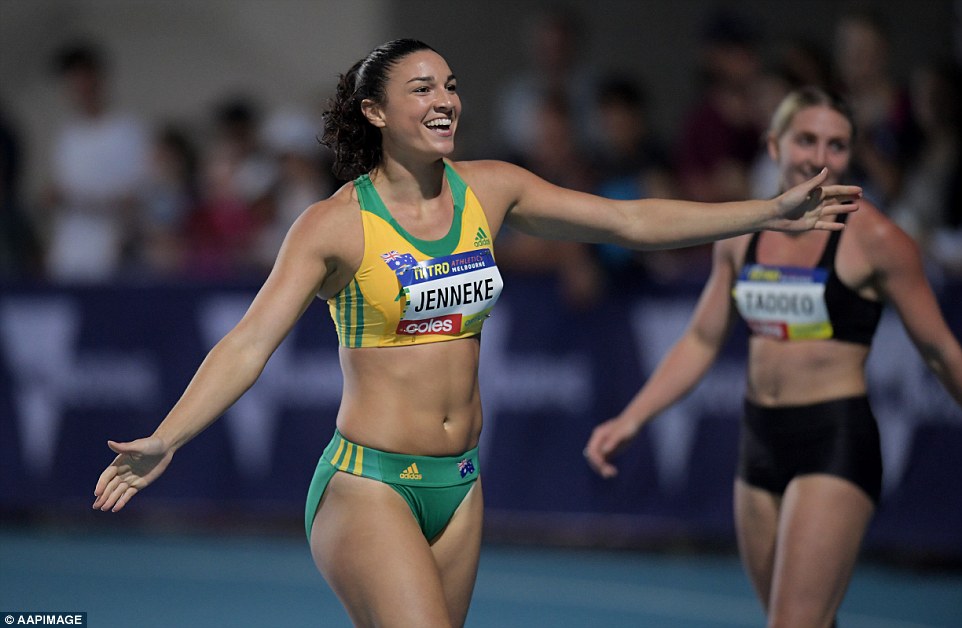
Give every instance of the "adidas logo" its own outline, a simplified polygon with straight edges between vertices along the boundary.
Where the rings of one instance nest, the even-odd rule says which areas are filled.
[[[416,463],[412,463],[408,468],[401,472],[399,477],[402,479],[409,479],[418,480],[422,479],[422,475],[419,471]]]
[[[484,228],[479,227],[475,237],[474,244],[475,247],[487,246],[491,246],[491,241],[489,237],[483,229]]]

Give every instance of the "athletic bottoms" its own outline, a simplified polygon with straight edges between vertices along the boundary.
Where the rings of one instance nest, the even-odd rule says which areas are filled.
[[[321,456],[308,491],[305,515],[305,528],[309,540],[316,512],[328,483],[336,472],[344,472],[380,481],[388,485],[401,495],[409,505],[425,537],[430,540],[443,530],[475,481],[481,475],[477,446],[457,457],[426,457],[384,452],[349,442],[336,429],[334,436]]]
[[[800,406],[762,407],[745,400],[741,431],[738,476],[747,483],[780,495],[792,479],[803,474],[822,473],[843,478],[855,484],[877,504],[881,493],[882,465],[878,427],[866,396],[859,396]]]

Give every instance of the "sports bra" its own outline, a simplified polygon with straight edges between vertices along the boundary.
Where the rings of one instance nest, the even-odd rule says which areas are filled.
[[[489,226],[479,200],[446,160],[445,175],[454,201],[454,215],[448,234],[437,240],[422,240],[408,233],[390,214],[367,174],[353,181],[360,205],[364,240],[363,259],[351,282],[328,302],[340,345],[353,348],[416,345],[450,340],[478,335],[502,290],[503,282],[494,258]]]
[[[842,231],[833,231],[815,268],[764,265],[757,263],[757,245],[760,232],[753,234],[746,251],[743,266],[732,292],[737,309],[752,333],[781,340],[817,340],[828,339],[870,345],[882,313],[882,303],[864,298],[841,282],[835,270],[835,258]],[[841,214],[838,219],[844,223],[848,214]]]

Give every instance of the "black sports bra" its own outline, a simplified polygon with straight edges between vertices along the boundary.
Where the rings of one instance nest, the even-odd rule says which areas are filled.
[[[771,266],[757,263],[757,245],[760,232],[753,235],[747,248],[743,266],[732,292],[738,310],[754,335],[762,335],[782,340],[813,340],[828,339],[870,345],[881,316],[883,303],[866,299],[842,283],[835,270],[835,258],[842,231],[833,231],[830,236],[820,259],[814,268]],[[848,214],[841,214],[838,219],[844,223]]]

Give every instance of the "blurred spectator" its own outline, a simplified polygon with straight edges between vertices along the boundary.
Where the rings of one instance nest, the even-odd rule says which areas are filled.
[[[294,220],[310,205],[330,195],[334,190],[334,181],[330,171],[330,150],[321,145],[317,138],[323,123],[303,111],[292,109],[283,109],[273,113],[265,122],[262,134],[265,146],[278,165],[277,177],[269,190],[264,203],[265,224],[258,246],[259,263],[266,269],[272,266],[282,242]]]
[[[505,274],[518,273],[558,276],[559,288],[569,304],[577,308],[589,308],[602,293],[604,276],[588,245],[583,243],[551,241],[525,234],[505,226],[499,236],[497,253],[499,266]],[[511,157],[512,161],[554,184],[580,191],[591,191],[594,183],[587,160],[575,142],[571,114],[565,98],[559,94],[548,94],[533,113],[532,140],[521,153]]]
[[[649,197],[670,198],[677,196],[667,151],[652,131],[649,114],[647,95],[640,85],[630,79],[611,75],[600,83],[596,99],[601,141],[592,158],[592,170],[597,173],[596,193],[607,198],[620,199],[632,199]],[[619,293],[641,284],[645,279],[668,280],[692,269],[694,250],[634,251],[614,245],[594,245],[593,250],[605,272],[608,281]]]
[[[838,20],[835,35],[834,59],[838,92],[852,105],[857,130],[851,172],[855,182],[864,188],[866,196],[883,207],[898,193],[904,161],[917,137],[911,114],[910,97],[907,89],[898,83],[889,66],[890,36],[880,16],[867,12],[852,12]]]
[[[22,145],[13,124],[0,108],[0,276],[17,278],[41,273],[42,264],[41,251],[35,230],[21,199]]]
[[[938,268],[956,277],[962,277],[962,67],[952,58],[920,65],[914,70],[911,83],[912,106],[916,122],[921,132],[921,140],[905,171],[900,193],[892,202],[890,211],[894,220],[919,242],[929,261],[934,262]]]
[[[796,84],[784,68],[771,64],[761,71],[752,89],[753,111],[758,124],[770,119],[777,106],[794,88],[803,86]],[[780,185],[778,166],[768,155],[765,141],[764,132],[760,132],[757,143],[758,147],[754,158],[749,168],[749,198],[772,198],[779,193]]]
[[[751,90],[752,107],[756,126],[761,130],[756,154],[749,171],[749,197],[754,198],[771,198],[778,194],[780,184],[777,165],[768,154],[764,134],[764,130],[782,99],[795,89],[810,86],[829,89],[831,85],[831,68],[827,53],[814,43],[800,38],[785,38],[775,43]]]
[[[670,197],[674,195],[667,150],[652,131],[649,113],[648,96],[641,86],[630,79],[618,76],[610,76],[599,84],[595,102],[600,133],[600,145],[592,153],[592,167],[598,174],[598,188],[602,190],[613,188],[622,184],[628,187],[628,194],[636,194],[624,198],[637,198],[641,196]]]
[[[683,120],[676,150],[676,165],[680,194],[686,199],[709,202],[730,201],[749,197],[749,170],[758,150],[761,130],[752,98],[761,67],[757,36],[749,24],[733,13],[719,12],[707,22],[701,38],[700,68],[702,87],[696,99],[697,104]]]
[[[527,55],[527,66],[519,75],[508,78],[501,91],[503,95],[498,102],[496,110],[500,149],[508,153],[519,154],[536,141],[537,117],[540,105],[546,98],[563,97],[575,123],[572,130],[578,144],[584,146],[590,144],[597,135],[593,115],[596,73],[582,58],[584,39],[582,23],[576,14],[557,8],[542,10],[529,16],[524,39]]]
[[[534,117],[530,130],[532,140],[525,144],[520,151],[509,156],[509,160],[528,169],[554,184],[581,191],[590,191],[594,185],[595,181],[583,146],[578,143],[574,129],[575,124],[570,106],[563,94],[556,92],[547,92],[533,111]]]
[[[119,272],[131,252],[133,226],[136,221],[140,196],[146,178],[149,148],[148,136],[141,121],[133,115],[114,110],[109,101],[106,62],[96,45],[84,42],[65,47],[56,56],[56,70],[63,83],[71,114],[55,138],[52,157],[52,180],[47,195],[46,210],[51,212],[46,265],[52,279],[97,281],[109,279]]]
[[[771,67],[795,88],[811,86],[827,89],[831,87],[832,79],[832,73],[830,53],[815,41],[801,37],[789,37],[776,41],[773,46]]]
[[[174,125],[165,125],[154,133],[148,181],[144,191],[143,210],[138,232],[139,240],[139,266],[150,274],[158,276],[175,276],[183,274],[186,256],[184,233],[189,219],[198,206],[200,193],[198,167],[198,150],[186,131]]]
[[[198,209],[188,222],[188,272],[193,277],[222,278],[262,272],[263,268],[258,262],[257,245],[267,219],[267,198],[277,176],[277,164],[262,144],[260,130],[260,116],[253,103],[245,97],[228,99],[217,107],[214,114],[215,136],[201,158],[201,197]]]

